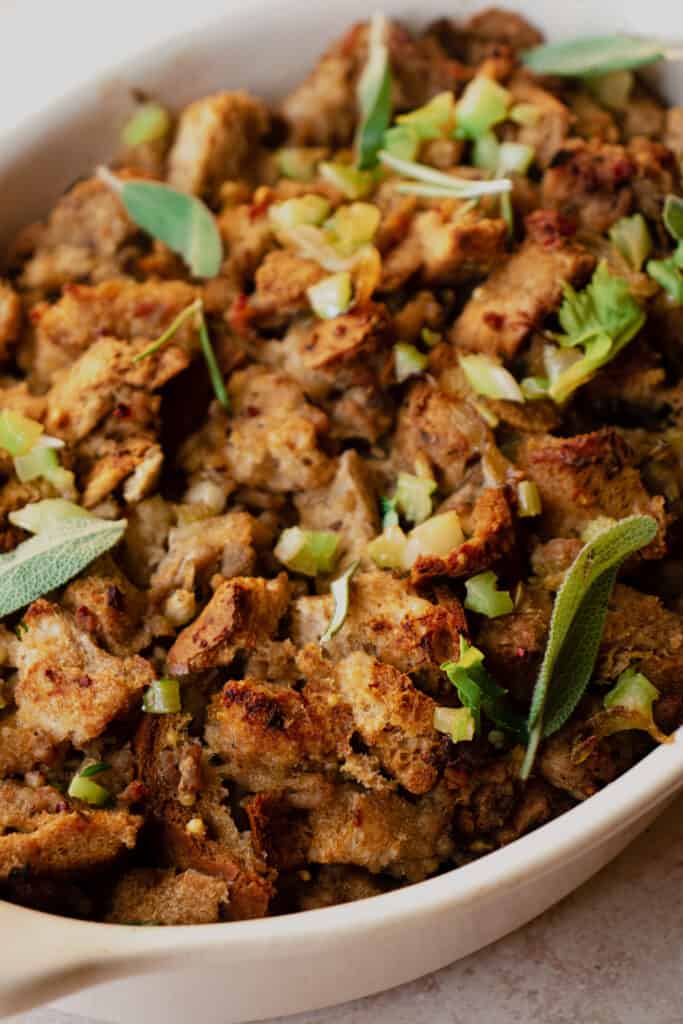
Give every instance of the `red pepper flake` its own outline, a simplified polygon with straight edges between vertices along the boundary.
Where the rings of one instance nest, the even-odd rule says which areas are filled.
[[[484,313],[483,318],[485,324],[493,330],[497,331],[501,330],[505,322],[505,317],[503,314],[492,311]]]
[[[523,648],[524,647],[518,646],[515,651],[516,657],[521,658],[525,657],[526,653],[525,649]]]
[[[250,326],[249,322],[251,314],[248,296],[244,293],[242,293],[235,298],[229,312],[228,321],[231,328],[238,334],[245,334],[249,332]]]

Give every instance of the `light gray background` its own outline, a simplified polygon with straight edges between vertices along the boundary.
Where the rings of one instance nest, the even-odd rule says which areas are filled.
[[[679,799],[658,821],[607,868],[566,900],[516,933],[442,971],[383,994],[327,1010],[279,1019],[279,1024],[507,1024],[681,1024],[683,1020],[683,798]],[[84,1024],[85,1020],[46,1009],[26,1015],[20,1024]]]
[[[441,972],[376,997],[332,1009],[287,1019],[287,1024],[435,1024],[649,1024],[683,1024],[683,802],[682,798],[614,863],[567,900],[515,934]],[[152,41],[169,36],[202,15],[220,10],[220,0],[194,0],[189,4],[128,0],[108,4],[83,0],[0,0],[0,132],[46,100],[45,81],[53,97],[132,46],[141,51]],[[85,1020],[45,1009],[23,1016],[20,1024],[82,1024]]]

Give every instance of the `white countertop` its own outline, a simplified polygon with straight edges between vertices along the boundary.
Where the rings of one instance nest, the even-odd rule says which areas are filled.
[[[645,1024],[680,1024],[682,1020],[683,952],[681,933],[683,918],[683,798],[679,799],[659,820],[606,869],[563,902],[517,932],[482,951],[435,974],[377,996],[329,1009],[278,1020],[277,1024],[437,1024]],[[21,1024],[96,1024],[44,1008],[22,1017]]]
[[[615,862],[576,893],[520,931],[461,962],[411,984],[362,1001],[288,1019],[288,1024],[416,1024],[517,1024],[681,1024],[683,885],[683,798]],[[38,67],[62,92],[105,61],[112,62],[119,50],[129,50],[131,34],[139,50],[204,14],[220,9],[220,0],[194,0],[186,5],[120,0],[113,4],[66,0],[0,0],[0,37],[3,43],[0,69],[0,130],[40,103],[45,94],[45,77],[35,75]],[[84,1020],[44,1008],[24,1016],[20,1024],[83,1024]]]

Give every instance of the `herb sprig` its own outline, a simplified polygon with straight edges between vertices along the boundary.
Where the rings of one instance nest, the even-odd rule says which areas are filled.
[[[555,599],[546,649],[534,690],[527,726],[529,739],[521,774],[522,779],[529,777],[541,738],[557,731],[568,719],[581,699],[592,674],[603,630],[609,599],[619,566],[632,554],[651,542],[657,531],[657,522],[651,516],[631,516],[604,529],[582,549],[567,573]]]

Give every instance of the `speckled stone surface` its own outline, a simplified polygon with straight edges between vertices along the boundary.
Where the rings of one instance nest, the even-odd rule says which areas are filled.
[[[317,1012],[279,1019],[270,1024],[425,1024],[619,1024],[681,1024],[683,1020],[683,798],[679,798],[658,821],[607,868],[571,896],[521,930],[478,953],[435,974],[377,996]],[[43,1009],[24,1016],[20,1024],[86,1024],[85,1019]]]

